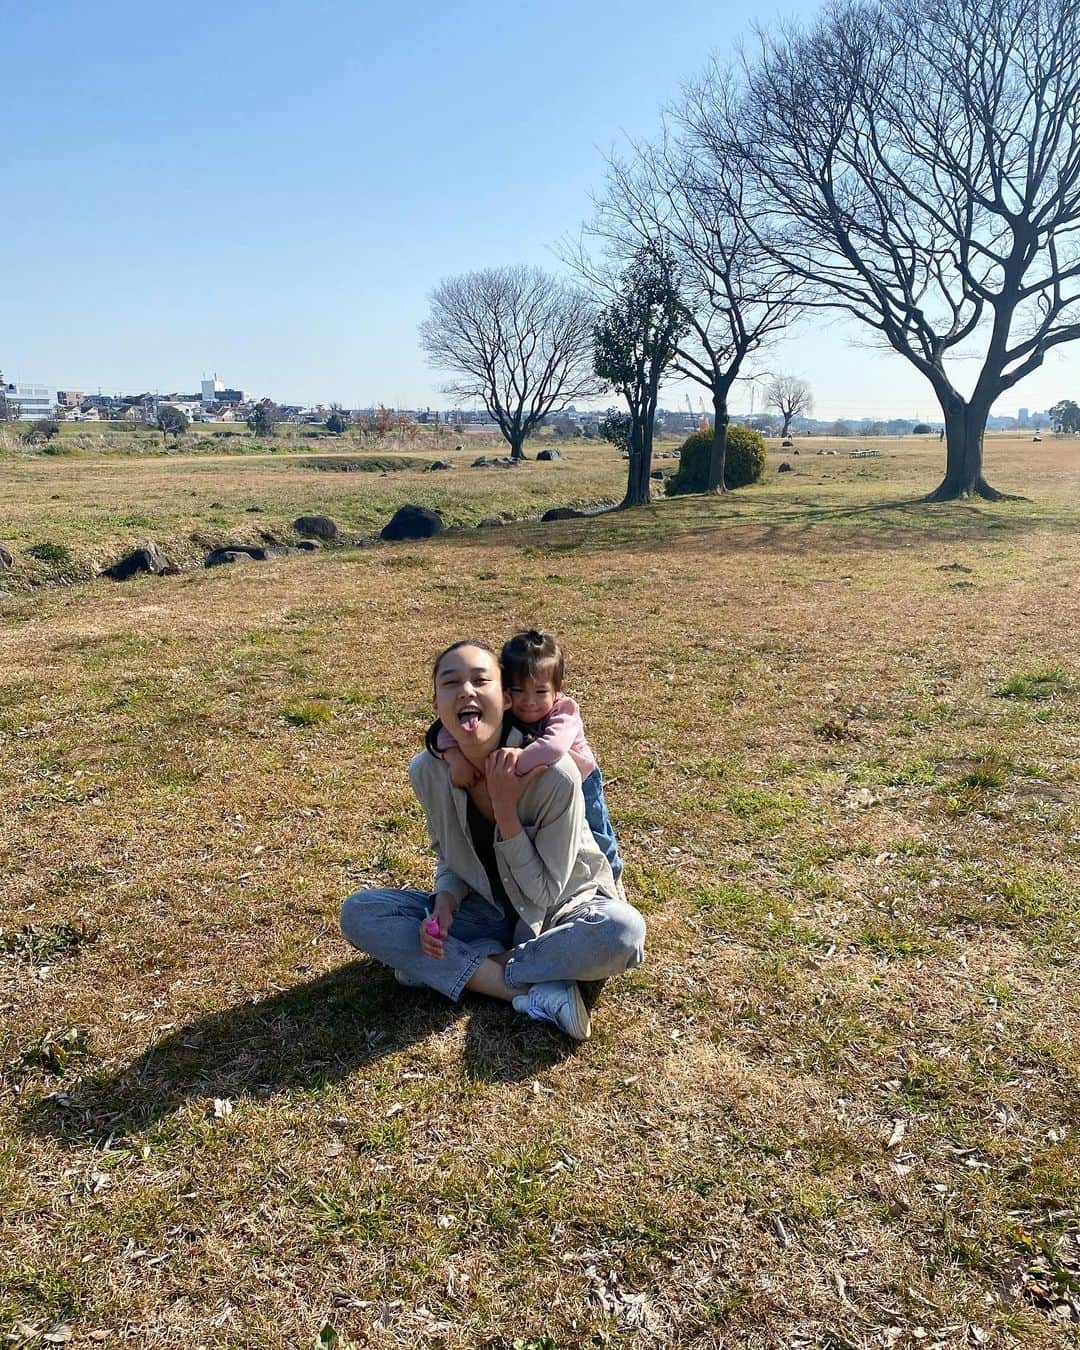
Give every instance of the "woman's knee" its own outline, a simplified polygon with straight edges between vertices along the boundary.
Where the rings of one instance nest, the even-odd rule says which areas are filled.
[[[401,893],[386,889],[377,888],[355,892],[346,899],[341,910],[339,922],[343,936],[352,945],[362,951],[368,950],[369,934],[383,922],[395,906],[401,906]]]
[[[646,926],[642,915],[628,903],[614,903],[587,912],[584,917],[587,924],[596,926],[596,938],[601,942],[613,972],[631,969],[641,964],[644,958]]]

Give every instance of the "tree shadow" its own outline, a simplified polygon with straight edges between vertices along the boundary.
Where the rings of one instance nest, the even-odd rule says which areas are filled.
[[[27,1130],[73,1143],[145,1130],[191,1100],[252,1097],[262,1099],[293,1090],[308,1090],[341,1080],[358,1068],[445,1030],[462,1015],[463,1008],[433,993],[404,991],[388,969],[365,958],[272,995],[211,1013],[156,1041],[130,1063],[111,1073],[86,1076],[68,1091],[57,1091],[31,1107],[23,1120]]]

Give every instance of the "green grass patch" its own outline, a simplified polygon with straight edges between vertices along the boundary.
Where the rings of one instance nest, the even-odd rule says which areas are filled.
[[[995,691],[995,695],[1000,698],[1022,701],[1042,701],[1051,699],[1070,690],[1071,682],[1065,671],[1059,667],[1052,667],[1036,671],[1019,673],[1011,677]]]

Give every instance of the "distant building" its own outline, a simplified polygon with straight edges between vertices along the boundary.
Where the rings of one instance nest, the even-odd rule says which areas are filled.
[[[57,391],[52,388],[35,384],[11,382],[4,382],[0,387],[3,397],[12,417],[22,420],[36,420],[55,416],[57,401]]]
[[[66,410],[78,409],[84,397],[83,393],[79,391],[57,391],[56,397],[58,407]]]
[[[220,406],[235,406],[246,401],[248,397],[243,390],[226,388],[221,380],[215,374],[212,379],[202,379],[201,384],[201,402],[205,407]]]
[[[1030,416],[1029,408],[1021,407],[1018,413],[1018,426],[1025,429],[1029,424]]]

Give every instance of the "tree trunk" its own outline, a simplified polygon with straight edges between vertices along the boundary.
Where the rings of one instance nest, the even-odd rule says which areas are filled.
[[[706,481],[706,493],[721,493],[726,491],[724,480],[726,465],[727,439],[729,419],[725,396],[714,393],[714,418],[713,435]]]
[[[650,474],[651,447],[647,443],[646,431],[641,416],[632,414],[629,448],[628,474],[626,495],[620,505],[620,509],[650,503]]]
[[[946,450],[946,467],[945,476],[937,488],[927,496],[926,501],[948,501],[976,497],[992,500],[1005,500],[1009,498],[988,484],[982,475],[983,453],[983,439],[989,407],[967,403],[957,395],[942,400],[945,422]]]
[[[525,458],[523,447],[525,437],[521,432],[515,429],[511,431],[508,437],[512,460],[524,460]]]
[[[793,412],[783,412],[783,423],[781,433],[781,438],[784,439],[788,438],[789,434],[790,425],[794,415]]]

